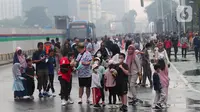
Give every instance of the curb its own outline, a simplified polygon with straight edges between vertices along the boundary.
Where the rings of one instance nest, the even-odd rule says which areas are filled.
[[[0,63],[0,66],[2,66],[10,64],[14,61],[11,60],[9,61],[7,61],[3,63]]]

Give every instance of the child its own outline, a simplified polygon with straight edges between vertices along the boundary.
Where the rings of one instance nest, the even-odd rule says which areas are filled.
[[[50,50],[49,53],[48,61],[47,64],[48,62],[48,67],[49,79],[47,87],[47,90],[45,91],[49,92],[50,87],[52,91],[52,96],[55,97],[56,96],[54,86],[54,67],[55,61],[54,54],[54,50]]]
[[[160,66],[157,64],[155,64],[154,67],[155,73],[154,71],[153,78],[153,83],[154,89],[156,93],[154,101],[155,105],[156,103],[155,108],[158,109],[162,109],[162,108],[161,104],[164,103],[165,98],[165,94],[163,90],[161,85],[159,73],[160,73]]]
[[[24,93],[25,88],[24,87],[22,81],[23,80],[24,80],[26,79],[22,77],[21,74],[21,67],[20,63],[15,63],[13,66],[12,70],[13,74],[14,82],[13,87],[14,95],[14,99],[17,100],[23,99]]]
[[[128,85],[128,79],[129,71],[128,66],[125,62],[124,64],[125,56],[125,54],[124,53],[120,53],[119,56],[119,64],[116,65],[116,69],[118,74],[116,78],[116,82],[117,94],[121,97],[122,105],[120,108],[121,111],[128,111],[127,104],[127,99],[128,87],[127,83]]]
[[[97,57],[94,59],[94,63],[98,65],[99,67],[98,68],[98,72],[100,77],[101,87],[102,87],[101,90],[101,94],[102,98],[101,96],[102,100],[102,105],[105,106],[105,100],[104,87],[104,76],[105,70],[104,66],[101,65],[101,59]]]
[[[95,63],[92,67],[93,72],[92,75],[92,81],[91,85],[93,97],[93,103],[94,107],[101,107],[99,104],[99,102],[101,98],[101,89],[100,91],[101,88],[100,77],[98,73],[98,65],[96,64]]]
[[[60,60],[60,69],[59,74],[61,77],[60,81],[61,83],[61,105],[63,106],[69,103],[68,101],[69,95],[69,88],[72,75],[71,76],[72,71],[72,67],[70,67],[70,63],[67,57],[62,57]]]
[[[30,96],[30,99],[34,99],[33,94],[35,89],[34,76],[36,76],[35,73],[35,69],[33,65],[32,64],[32,60],[30,59],[25,60],[27,61],[27,67],[25,71],[27,76],[27,80],[26,78],[27,82],[27,86],[28,96]]]
[[[170,81],[168,74],[168,65],[166,64],[164,59],[160,59],[159,58],[158,63],[160,66],[160,70],[161,68],[159,75],[160,73],[160,80],[162,88],[165,94],[165,99],[163,105],[165,107],[167,107],[168,91],[169,85],[169,79]]]
[[[105,73],[105,77],[104,75],[105,81],[105,86],[107,91],[108,88],[109,94],[109,104],[116,104],[116,93],[115,89],[116,83],[115,79],[117,74],[117,72],[114,68],[113,61],[111,60],[109,60],[108,66],[109,66]],[[113,97],[113,101],[112,103],[112,99]]]

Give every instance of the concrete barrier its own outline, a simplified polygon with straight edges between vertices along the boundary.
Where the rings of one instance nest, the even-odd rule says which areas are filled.
[[[0,55],[0,61],[9,61],[13,59],[15,53],[13,52],[14,53],[1,54]],[[22,52],[29,56],[33,56],[31,55],[37,50],[33,49],[31,50],[24,51]]]

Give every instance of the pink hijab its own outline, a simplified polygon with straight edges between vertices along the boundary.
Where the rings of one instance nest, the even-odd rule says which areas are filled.
[[[133,59],[134,60],[136,55],[135,52],[135,48],[133,44],[132,44],[128,47],[127,54],[128,52],[126,63],[130,69]]]

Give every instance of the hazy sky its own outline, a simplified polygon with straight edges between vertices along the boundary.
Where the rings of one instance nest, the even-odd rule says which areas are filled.
[[[147,20],[147,14],[144,12],[145,8],[141,7],[140,0],[130,0],[130,8],[136,10],[137,14],[138,14],[136,18],[136,21],[142,21]],[[145,7],[149,5],[151,2],[146,2],[144,3]],[[151,0],[147,0],[149,1]]]

